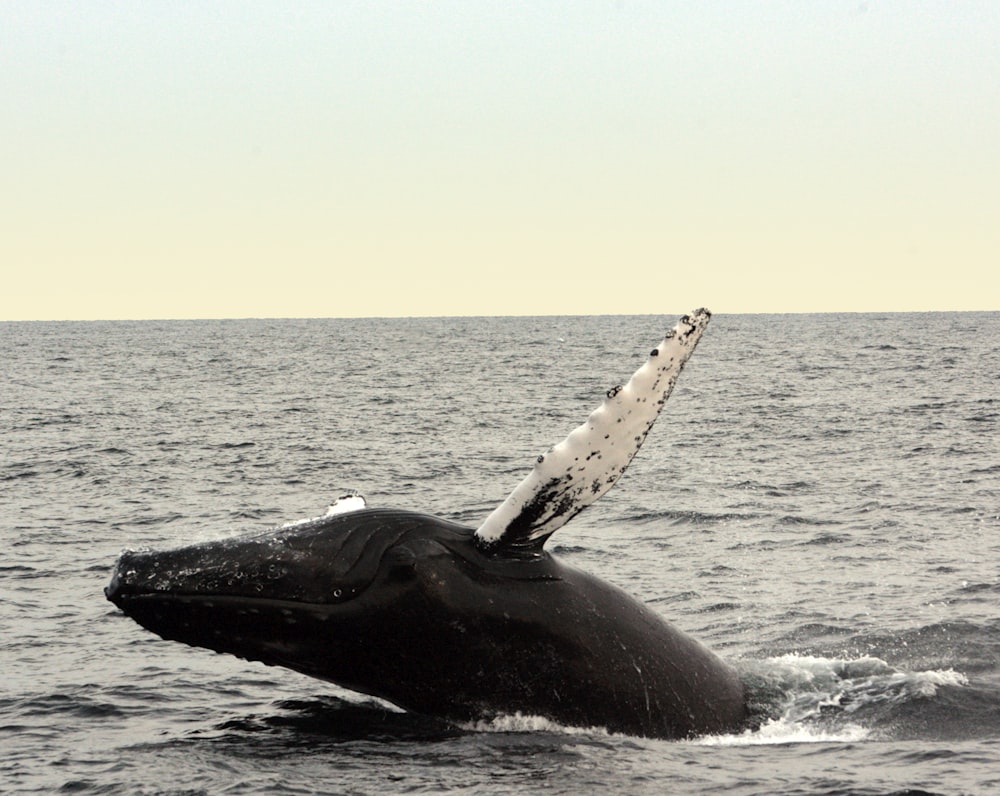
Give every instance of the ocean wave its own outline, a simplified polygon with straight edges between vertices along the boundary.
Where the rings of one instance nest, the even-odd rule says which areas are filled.
[[[663,524],[673,526],[693,525],[698,526],[724,524],[733,522],[757,519],[760,515],[754,513],[732,512],[711,513],[692,510],[664,510],[662,511],[646,511],[633,514],[627,517],[627,522],[638,525],[656,524]]]

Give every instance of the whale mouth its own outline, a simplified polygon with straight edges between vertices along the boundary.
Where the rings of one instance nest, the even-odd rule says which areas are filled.
[[[118,565],[104,591],[105,596],[128,618],[167,641],[173,641],[270,665],[286,666],[319,677],[322,673],[321,660],[310,648],[309,640],[329,634],[344,606],[309,603],[263,595],[259,596],[197,593],[150,589],[134,581],[134,571]]]
[[[130,594],[121,592],[108,594],[110,586],[104,590],[108,600],[112,602],[128,616],[135,618],[135,614],[146,608],[157,607],[162,609],[170,606],[187,607],[195,609],[231,611],[244,616],[253,616],[275,613],[288,617],[307,614],[318,620],[330,619],[331,605],[308,603],[264,597],[257,598],[228,595],[209,595],[161,592],[136,593]]]

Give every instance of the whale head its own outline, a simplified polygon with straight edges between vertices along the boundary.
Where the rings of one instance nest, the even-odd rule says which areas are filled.
[[[500,580],[551,580],[547,557],[508,560],[492,558],[479,550],[471,529],[428,515],[397,510],[365,509],[300,523],[270,531],[163,551],[125,551],[118,560],[104,595],[128,616],[162,638],[291,669],[415,709],[421,708],[421,695],[412,683],[440,681],[442,662],[426,651],[452,648],[462,643],[463,623],[490,623],[493,582]],[[430,637],[436,632],[443,636],[435,643]],[[414,672],[428,669],[420,678]]]
[[[332,667],[338,671],[363,665],[364,653],[357,648],[374,626],[386,622],[408,601],[419,601],[417,556],[432,562],[436,556],[450,558],[449,552],[436,541],[440,536],[457,545],[471,538],[472,530],[410,512],[365,510],[320,518],[267,532],[162,551],[124,552],[119,558],[104,595],[135,621],[164,638],[268,663],[282,665],[329,679],[332,660],[342,658],[345,665]],[[429,574],[426,562],[418,573]]]

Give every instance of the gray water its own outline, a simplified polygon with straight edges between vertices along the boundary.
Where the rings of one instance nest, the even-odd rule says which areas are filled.
[[[468,727],[411,715],[304,676],[162,641],[118,613],[101,595],[118,552],[125,547],[169,547],[268,527],[321,513],[334,497],[358,489],[372,505],[419,509],[475,526],[514,487],[536,458],[584,419],[608,388],[627,379],[675,318],[618,317],[51,323],[0,323],[0,792],[159,794],[555,792],[985,793],[1000,787],[1000,313],[715,316],[643,450],[616,488],[551,538],[549,550],[639,596],[737,666],[750,686],[756,724],[734,735],[674,742],[625,737],[519,715]]]

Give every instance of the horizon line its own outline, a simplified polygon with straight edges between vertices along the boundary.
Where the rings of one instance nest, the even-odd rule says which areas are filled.
[[[40,318],[0,319],[0,324],[29,323],[129,323],[152,322],[189,322],[268,320],[282,321],[291,320],[437,320],[487,318],[491,319],[510,318],[652,317],[668,315],[672,317],[687,314],[690,310],[685,312],[587,313],[530,313],[427,315],[420,314],[408,315],[253,315],[209,316],[65,318]],[[787,315],[907,315],[952,314],[984,314],[1000,312],[996,309],[949,309],[945,310],[834,310],[812,311],[781,311],[711,312],[714,317],[724,316]]]

